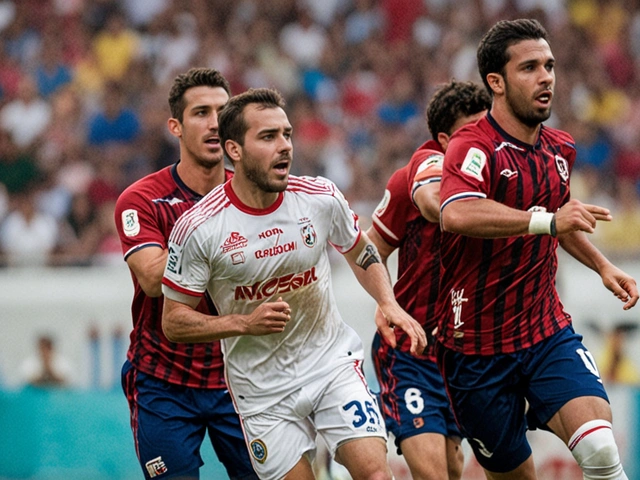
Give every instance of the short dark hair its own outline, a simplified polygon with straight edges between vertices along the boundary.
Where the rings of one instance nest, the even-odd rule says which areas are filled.
[[[191,68],[190,70],[175,77],[173,84],[170,91],[168,100],[172,117],[182,123],[183,119],[183,114],[186,107],[186,102],[184,98],[185,91],[198,86],[219,87],[223,88],[230,97],[231,95],[230,84],[219,71],[208,68]]]
[[[477,55],[477,61],[480,75],[485,86],[489,92],[493,95],[492,91],[487,80],[487,75],[491,73],[497,73],[504,75],[504,69],[509,60],[509,56],[507,51],[510,46],[525,40],[534,40],[543,39],[549,43],[547,32],[541,24],[535,19],[518,19],[516,20],[503,20],[496,23],[485,35],[478,46]]]
[[[489,110],[491,106],[491,97],[485,88],[471,81],[461,82],[452,79],[449,83],[440,85],[427,105],[426,114],[428,127],[433,139],[437,140],[438,133],[445,133],[451,135],[454,124],[462,117],[474,115],[485,110]]]
[[[244,117],[244,111],[247,106],[251,104],[257,104],[259,109],[274,108],[284,108],[285,104],[284,98],[277,90],[268,88],[252,88],[244,92],[231,98],[222,110],[218,119],[218,132],[223,148],[227,140],[232,140],[244,146],[244,138],[248,128],[247,124]]]

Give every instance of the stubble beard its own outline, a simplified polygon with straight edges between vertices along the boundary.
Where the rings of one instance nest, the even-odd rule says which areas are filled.
[[[529,127],[534,128],[550,118],[551,113],[551,105],[544,109],[540,110],[527,105],[525,101],[512,95],[507,83],[506,85],[506,99],[508,104],[511,108],[513,114],[520,122]]]

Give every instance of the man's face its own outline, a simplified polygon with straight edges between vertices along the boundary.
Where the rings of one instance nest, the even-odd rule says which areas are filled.
[[[551,113],[553,90],[555,85],[554,58],[548,43],[542,39],[536,40],[525,40],[509,47],[510,58],[505,67],[504,81],[506,101],[512,112],[517,119],[527,126],[534,127],[548,119]]]
[[[291,166],[293,149],[291,139],[292,127],[283,108],[265,108],[259,109],[257,105],[251,104],[246,107],[244,114],[245,120],[249,128],[245,135],[240,167],[247,178],[265,192],[280,192],[286,189]]]
[[[222,162],[224,154],[218,134],[218,115],[220,111],[229,100],[227,92],[221,87],[198,86],[191,88],[185,92],[186,107],[183,113],[183,120],[181,124],[175,121],[172,133],[180,138],[182,143],[181,155],[183,161],[190,159],[203,166],[210,168]]]

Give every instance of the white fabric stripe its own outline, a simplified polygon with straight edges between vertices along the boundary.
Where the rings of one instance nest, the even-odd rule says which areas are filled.
[[[397,241],[399,241],[399,239],[392,231],[388,229],[376,215],[375,214],[372,218],[373,222],[383,231],[390,237]]]
[[[445,201],[441,203],[440,211],[442,212],[445,206],[454,201],[467,198],[487,198],[486,194],[478,192],[464,192],[457,194],[453,195],[445,200]]]

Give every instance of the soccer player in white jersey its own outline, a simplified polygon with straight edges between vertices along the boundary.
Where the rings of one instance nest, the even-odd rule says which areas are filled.
[[[335,185],[327,179],[289,176],[292,159],[292,131],[280,93],[270,89],[252,89],[231,99],[219,116],[219,133],[224,149],[236,168],[233,179],[215,189],[177,221],[169,241],[169,257],[163,281],[164,304],[163,327],[168,339],[179,342],[199,342],[222,339],[227,378],[234,403],[242,418],[245,436],[257,474],[263,479],[314,479],[311,463],[316,449],[316,433],[323,437],[335,459],[345,466],[354,479],[392,478],[386,457],[386,432],[378,408],[362,374],[363,348],[360,338],[340,317],[332,292],[327,242],[343,254],[362,286],[375,299],[384,315],[377,326],[391,343],[396,341],[391,327],[404,329],[411,338],[411,354],[420,355],[426,346],[425,330],[396,303],[388,275],[376,250],[359,227],[357,217]],[[221,316],[210,316],[194,310],[204,292],[208,291]]]

